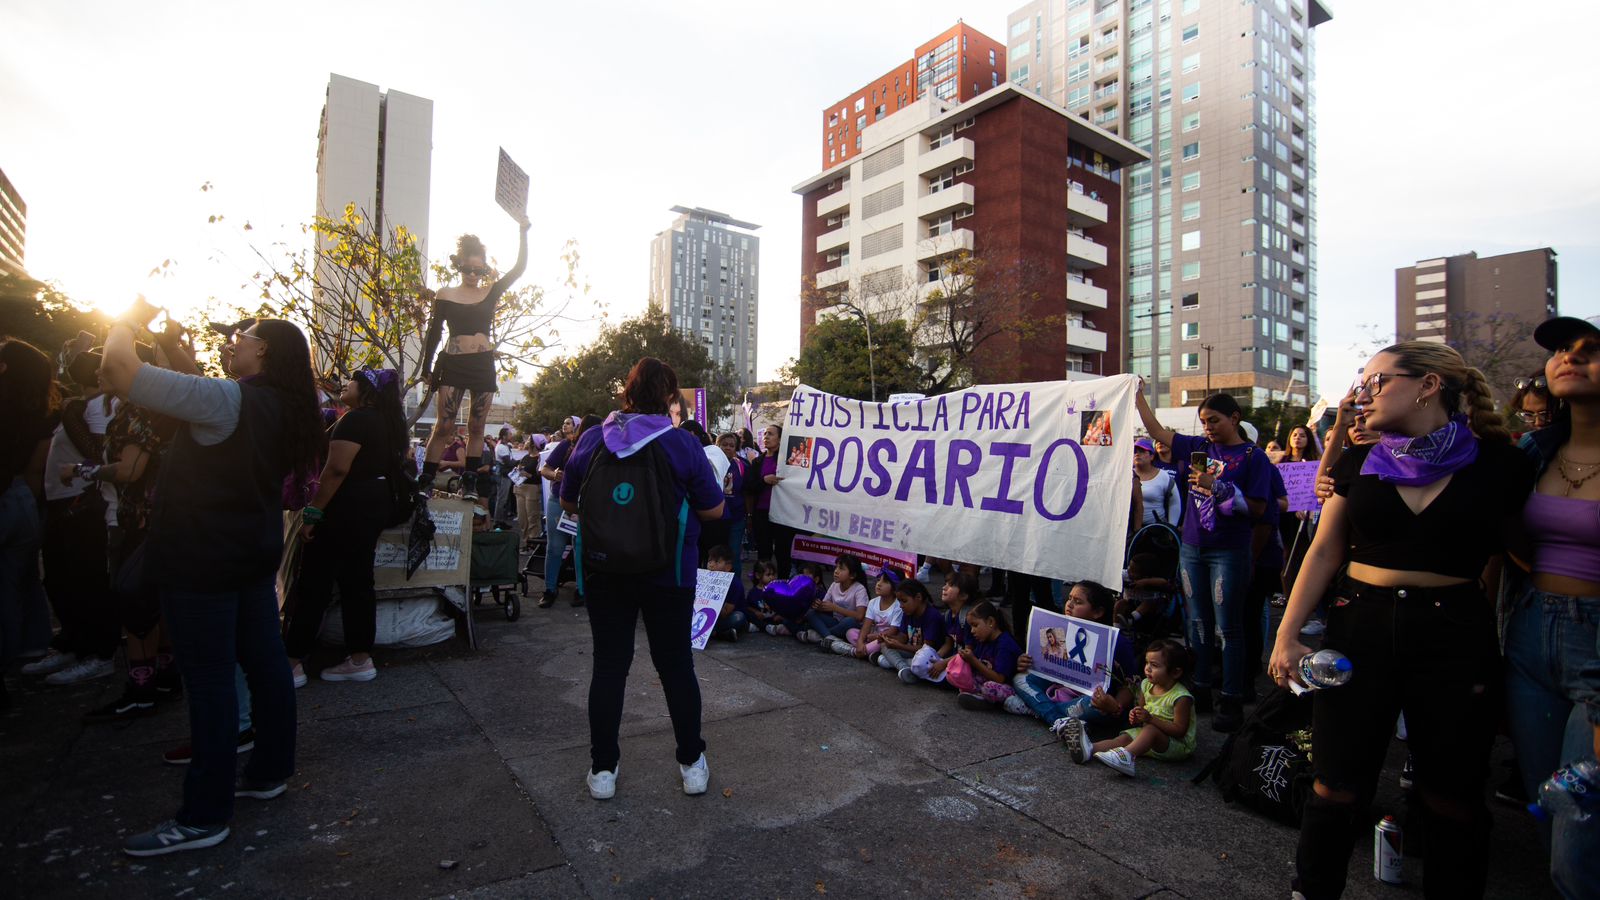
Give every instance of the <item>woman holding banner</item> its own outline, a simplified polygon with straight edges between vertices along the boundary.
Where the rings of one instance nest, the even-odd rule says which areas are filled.
[[[1180,569],[1187,606],[1188,641],[1197,659],[1192,683],[1198,712],[1210,711],[1214,629],[1221,628],[1223,684],[1213,729],[1232,732],[1242,724],[1248,667],[1246,658],[1244,612],[1253,567],[1252,546],[1254,522],[1262,517],[1271,498],[1272,467],[1264,452],[1245,439],[1240,426],[1242,412],[1236,400],[1226,392],[1210,395],[1198,408],[1204,437],[1180,434],[1161,424],[1142,392],[1137,396],[1138,410],[1152,439],[1170,445],[1180,478],[1189,484],[1182,526]]]
[[[779,424],[771,424],[762,433],[763,453],[757,465],[752,466],[746,489],[755,498],[751,516],[758,560],[775,562],[779,579],[787,579],[792,573],[792,542],[797,530],[773,521],[770,517],[773,489],[783,478],[778,473],[779,455],[781,451],[782,429]]]

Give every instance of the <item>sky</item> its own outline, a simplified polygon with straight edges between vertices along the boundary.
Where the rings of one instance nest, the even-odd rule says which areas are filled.
[[[575,239],[589,291],[559,330],[568,350],[593,336],[600,303],[613,319],[645,310],[650,239],[673,220],[672,205],[708,207],[761,225],[759,375],[771,378],[798,351],[800,200],[790,189],[820,170],[821,110],[897,63],[958,18],[1000,39],[1012,0],[769,3],[761,0],[581,3],[282,2],[269,4],[0,1],[0,165],[28,205],[27,268],[84,304],[119,310],[139,292],[181,314],[213,297],[250,305],[251,242],[294,241],[315,207],[317,127],[330,72],[434,100],[430,241],[437,257],[460,232],[478,233],[505,268],[515,254],[516,225],[492,202],[497,149],[503,146],[532,177],[529,279],[562,297],[562,245]],[[1560,309],[1575,316],[1600,314],[1600,169],[1577,156],[1600,143],[1600,117],[1593,116],[1592,35],[1600,30],[1600,4],[1544,0],[1512,15],[1502,2],[1335,0],[1332,21],[1318,28],[1319,365],[1326,392],[1364,361],[1356,347],[1393,330],[1393,269],[1421,259],[1473,250],[1482,255],[1546,246],[1558,250]]]

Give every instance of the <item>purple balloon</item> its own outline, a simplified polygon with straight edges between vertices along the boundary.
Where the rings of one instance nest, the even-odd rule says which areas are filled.
[[[786,581],[774,582],[766,588],[766,601],[771,608],[781,616],[788,619],[797,619],[803,616],[816,598],[816,584],[809,576],[801,574]]]

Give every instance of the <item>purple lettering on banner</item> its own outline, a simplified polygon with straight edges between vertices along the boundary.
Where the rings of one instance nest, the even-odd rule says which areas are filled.
[[[889,430],[890,426],[884,422],[884,404],[875,404],[877,423],[871,427],[875,430]]]
[[[936,431],[948,431],[949,427],[948,410],[945,396],[938,396],[935,410],[930,428]]]
[[[804,419],[804,409],[805,399],[807,395],[798,391],[792,395],[788,419],[790,426],[797,426],[801,425]]]
[[[842,493],[847,493],[855,489],[863,474],[865,453],[862,440],[854,435],[844,439],[839,445],[835,473],[835,489]],[[853,446],[855,453],[855,465],[848,484],[845,483],[845,473],[846,451]]]
[[[959,488],[963,506],[968,509],[972,508],[972,498],[968,479],[980,470],[982,452],[980,447],[973,441],[961,439],[950,440],[946,472],[943,505],[952,506],[956,489]],[[961,458],[964,453],[967,457],[964,462]]]
[[[867,452],[867,463],[873,474],[863,480],[862,487],[869,496],[878,497],[886,496],[892,486],[892,478],[881,457],[887,453],[887,462],[892,463],[897,460],[897,450],[893,440],[889,438],[883,438],[874,442]]]
[[[996,412],[996,428],[1009,429],[1015,426],[1005,419],[1015,402],[1015,396],[1009,392],[1002,392],[998,397]]]
[[[924,481],[924,502],[931,505],[937,503],[936,469],[935,462],[934,441],[927,439],[915,441],[895,497],[897,501],[903,502],[908,501],[912,480],[919,478]]]
[[[989,455],[1001,457],[1004,461],[1001,469],[996,496],[983,498],[979,507],[984,510],[1021,514],[1025,505],[1020,501],[1010,499],[1011,483],[1014,464],[1017,459],[1027,459],[1031,454],[1031,446],[1025,443],[1005,442],[992,442],[989,446]]]
[[[996,428],[994,416],[996,397],[992,391],[983,395],[981,409],[976,426],[978,430],[990,430]]]
[[[828,438],[816,437],[813,441],[813,446],[810,464],[810,474],[807,481],[807,489],[827,490],[825,482],[825,468],[834,458],[834,446]]]
[[[806,426],[811,427],[815,425],[817,421],[818,408],[821,404],[824,395],[820,393],[814,393],[808,396],[809,404]]]
[[[1313,511],[1319,508],[1315,494],[1316,474],[1320,463],[1316,461],[1278,464],[1278,470],[1284,482],[1288,497],[1288,512]]]
[[[1085,502],[1088,482],[1088,463],[1081,446],[1071,438],[1059,439],[1048,446],[1040,457],[1040,462],[1036,472],[1033,495],[1035,507],[1040,516],[1051,521],[1064,521],[1077,515]],[[1072,499],[1064,513],[1058,515],[1051,512],[1045,507],[1044,496],[1051,458],[1058,447],[1068,446],[1074,454],[1077,469]]]
[[[835,410],[834,425],[841,428],[848,427],[852,424],[850,413],[846,404],[846,398],[840,397],[833,397],[832,399]]]
[[[1017,410],[1018,427],[1023,430],[1029,430],[1031,427],[1031,417],[1030,413],[1031,401],[1031,392],[1025,390],[1021,395],[1019,404]]]
[[[967,392],[961,396],[961,409],[958,430],[966,430],[968,426],[967,422],[969,415],[979,412],[982,402],[982,397],[974,392]]]
[[[901,404],[893,403],[890,406],[890,415],[895,431],[904,432],[910,430],[910,424],[901,422],[898,414],[900,410]]]

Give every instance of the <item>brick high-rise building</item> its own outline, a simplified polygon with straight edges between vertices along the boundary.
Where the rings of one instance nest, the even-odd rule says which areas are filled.
[[[826,169],[793,188],[802,198],[802,342],[819,317],[845,314],[900,315],[910,319],[934,297],[972,285],[996,314],[988,323],[1030,324],[1033,328],[1000,328],[975,356],[977,379],[985,383],[1051,380],[1123,372],[1122,167],[1148,158],[1133,146],[1032,94],[1005,83],[959,105],[928,95],[865,129],[860,155]]]
[[[1008,64],[1011,80],[1150,153],[1151,163],[1131,167],[1127,180],[1128,367],[1151,381],[1162,405],[1196,405],[1209,388],[1228,391],[1251,405],[1290,395],[1300,404],[1315,396],[1317,320],[1315,50],[1314,28],[1331,18],[1322,0],[1034,0],[1008,16]]]
[[[1556,252],[1549,247],[1480,258],[1475,252],[1425,260],[1395,271],[1396,331],[1398,340],[1414,339],[1449,344],[1463,350],[1472,363],[1482,362],[1474,357],[1485,352],[1501,358],[1510,357],[1516,368],[1533,368],[1546,355],[1531,339],[1531,327],[1558,313]],[[1515,378],[1528,373],[1520,370],[1509,374]],[[1511,340],[1517,334],[1523,334],[1523,340]]]
[[[712,210],[675,206],[671,211],[680,214],[669,228],[657,234],[651,244],[650,306],[664,314],[675,331],[699,340],[715,364],[731,366],[740,389],[756,385],[757,319],[760,238],[749,233],[761,227]]]
[[[956,25],[916,48],[914,56],[823,111],[822,165],[829,167],[862,153],[862,134],[868,126],[927,96],[956,103],[964,102],[1006,81],[1004,45],[958,20]]]
[[[0,170],[0,274],[7,274],[21,277],[25,275],[26,204],[4,173]]]

